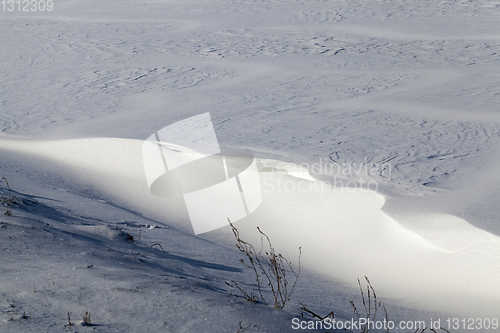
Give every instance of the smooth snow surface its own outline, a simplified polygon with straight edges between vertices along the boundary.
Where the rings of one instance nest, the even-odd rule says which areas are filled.
[[[288,332],[300,311],[291,306],[283,312],[229,296],[232,290],[223,281],[236,280],[251,290],[256,281],[243,267],[229,226],[195,237],[183,198],[159,198],[149,192],[142,160],[142,142],[157,130],[193,116],[209,113],[221,148],[250,150],[257,159],[263,193],[262,204],[254,213],[236,223],[243,237],[258,245],[257,225],[269,235],[276,249],[295,262],[300,245],[304,271],[291,305],[303,302],[325,314],[332,310],[341,318],[351,318],[349,300],[358,297],[357,278],[368,276],[395,321],[500,316],[500,222],[498,165],[500,161],[500,3],[493,1],[364,1],[274,0],[96,1],[56,0],[52,12],[0,12],[0,176],[7,178],[15,196],[29,203],[0,218],[2,259],[0,274],[0,332],[67,332],[67,311],[73,313],[78,332],[193,332],[237,332],[239,321],[257,331]],[[97,327],[79,325],[84,311],[91,311]],[[331,173],[348,168],[370,172]],[[3,182],[0,196],[9,196]],[[22,311],[33,314],[31,319],[22,318]]]
[[[385,202],[384,197],[370,190],[344,187],[333,188],[321,181],[316,181],[310,176],[301,177],[300,166],[271,160],[261,160],[261,181],[264,194],[263,203],[256,213],[236,224],[244,236],[258,243],[259,239],[252,231],[258,226],[265,230],[278,248],[290,257],[295,256],[299,245],[303,250],[303,266],[348,283],[363,275],[368,275],[386,296],[406,298],[426,310],[456,311],[465,315],[471,313],[478,316],[486,313],[493,317],[498,309],[498,295],[491,293],[500,282],[500,237],[484,231],[455,216],[443,214],[416,214],[404,226],[381,210]],[[47,142],[3,141],[4,147],[33,156],[37,155],[57,161],[52,173],[65,173],[72,181],[85,183],[134,209],[165,220],[169,217],[179,217],[180,227],[189,230],[189,218],[184,205],[170,205],[166,214],[165,200],[149,194],[141,159],[141,140],[96,138],[90,139],[51,141]],[[113,240],[117,236],[106,227],[81,227],[78,228]],[[231,235],[227,232],[219,242],[231,243]],[[455,290],[465,290],[461,294]]]

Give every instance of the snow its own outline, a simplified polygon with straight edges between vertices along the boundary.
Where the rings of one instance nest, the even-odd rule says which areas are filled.
[[[237,332],[239,322],[258,325],[247,331],[290,332],[293,318],[300,318],[299,301],[321,314],[334,310],[337,318],[352,318],[349,300],[358,300],[357,279],[367,275],[386,306],[391,321],[460,318],[497,318],[500,311],[500,232],[497,183],[500,141],[499,113],[500,5],[493,1],[340,1],[292,0],[86,1],[55,1],[53,12],[0,12],[0,175],[7,179],[15,197],[38,202],[13,208],[13,216],[1,216],[2,258],[0,272],[0,332],[68,332],[68,310],[76,332]],[[236,280],[249,289],[256,287],[251,272],[244,269],[229,226],[195,236],[184,201],[180,197],[162,198],[150,194],[144,169],[142,151],[144,140],[165,126],[209,112],[220,147],[250,151],[256,156],[262,188],[262,204],[253,214],[235,223],[244,238],[258,245],[257,225],[269,235],[276,249],[295,263],[300,245],[303,272],[289,306],[283,311],[235,299],[225,281]],[[88,310],[95,327],[79,325]],[[4,185],[0,196],[9,195]]]

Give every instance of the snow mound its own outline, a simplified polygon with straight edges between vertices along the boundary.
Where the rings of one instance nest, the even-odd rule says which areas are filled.
[[[256,212],[236,224],[244,238],[258,244],[259,238],[255,228],[259,225],[270,237],[275,247],[292,260],[298,256],[298,246],[302,247],[302,265],[307,268],[351,284],[365,274],[387,296],[406,300],[428,310],[453,311],[464,314],[496,314],[499,309],[500,294],[492,292],[500,282],[500,238],[479,229],[456,217],[444,214],[438,215],[416,216],[412,231],[381,210],[386,200],[383,196],[367,189],[335,187],[310,177],[302,167],[277,161],[260,160],[260,168],[263,202]],[[39,142],[21,140],[1,141],[3,148],[38,156],[51,163],[40,164],[57,174],[66,174],[70,181],[77,181],[96,189],[108,199],[125,207],[131,207],[147,216],[155,216],[158,221],[189,230],[189,217],[182,202],[153,196],[149,193],[142,165],[140,140],[105,138]],[[119,230],[103,227],[80,227],[85,231],[115,240],[121,237]],[[232,236],[229,227],[203,235],[223,243],[232,244]]]

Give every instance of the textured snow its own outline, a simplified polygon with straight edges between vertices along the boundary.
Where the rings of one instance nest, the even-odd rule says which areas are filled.
[[[264,192],[261,208],[236,224],[246,238],[257,241],[256,226],[268,233],[278,250],[294,261],[301,245],[304,273],[293,299],[326,313],[332,310],[342,318],[350,318],[348,301],[357,297],[356,278],[368,275],[379,295],[386,297],[390,317],[399,320],[458,317],[495,317],[500,313],[500,231],[498,197],[500,142],[499,90],[500,66],[500,5],[494,1],[348,1],[290,0],[55,1],[53,12],[0,12],[0,171],[20,199],[39,201],[35,207],[14,208],[14,216],[1,216],[0,331],[5,332],[33,331],[66,332],[68,310],[78,325],[85,311],[91,311],[96,327],[77,327],[77,331],[117,332],[174,331],[236,332],[240,321],[259,325],[253,329],[268,332],[291,331],[291,319],[301,314],[294,306],[283,312],[236,300],[223,282],[234,279],[251,288],[254,282],[250,273],[242,269],[229,227],[195,237],[184,204],[180,198],[159,198],[149,194],[141,153],[142,142],[159,128],[209,111],[220,147],[250,150],[257,157]],[[337,167],[368,165],[373,172],[368,175],[310,173],[306,166],[320,162]],[[378,189],[329,187],[325,182],[376,181]],[[31,313],[33,319],[21,319],[22,312]],[[295,190],[277,190],[286,184]]]

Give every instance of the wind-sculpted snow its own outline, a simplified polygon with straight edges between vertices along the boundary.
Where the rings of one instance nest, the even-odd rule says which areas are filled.
[[[210,330],[234,332],[236,325],[222,329],[213,323],[219,317],[234,320],[234,310],[224,314],[218,307],[229,309],[222,280],[243,277],[234,252],[231,230],[221,229],[197,238],[192,235],[182,200],[152,197],[145,180],[140,147],[145,139],[160,128],[209,111],[221,148],[250,150],[257,158],[263,193],[262,207],[237,224],[243,234],[256,243],[255,226],[261,226],[289,259],[295,259],[298,246],[302,246],[304,268],[356,287],[354,278],[368,275],[383,294],[405,304],[442,314],[447,311],[469,316],[498,314],[499,251],[498,165],[500,161],[500,7],[495,1],[373,0],[215,0],[57,1],[52,12],[0,11],[0,176],[6,176],[17,197],[39,201],[36,211],[15,207],[14,221],[1,220],[6,269],[0,278],[12,290],[0,290],[5,299],[14,296],[33,306],[43,301],[25,295],[37,267],[48,274],[39,288],[47,299],[58,299],[56,314],[65,316],[71,301],[90,294],[85,310],[95,302],[103,309],[122,307],[127,321],[137,313],[131,296],[106,304],[98,295],[138,294],[146,309],[158,306],[147,300],[164,285],[175,286],[160,295],[173,300],[137,323],[124,326],[126,331],[156,330],[203,331],[208,317]],[[256,321],[268,331],[289,331],[287,313],[279,320],[258,306],[241,312]],[[318,277],[307,275],[302,290],[315,291],[309,300],[316,300],[326,292]],[[63,289],[51,294],[50,279],[62,271]],[[201,286],[203,296],[178,292],[178,288],[191,292],[193,283]],[[63,329],[66,317],[56,322],[47,319],[45,324]],[[127,279],[115,290],[107,275],[111,271],[112,280]],[[193,308],[192,303],[215,296],[216,300]],[[92,286],[72,287],[67,281],[87,282]],[[331,311],[329,300],[323,300],[320,309]],[[57,258],[49,249],[65,252],[64,259]],[[144,279],[145,289],[138,288],[134,281]],[[101,310],[102,319],[113,321],[112,316]],[[336,291],[345,289],[343,284],[332,283]],[[98,258],[103,265],[86,266]],[[109,325],[110,330],[121,330],[120,324]],[[250,287],[255,282],[245,278],[243,284]],[[176,322],[180,311],[185,325]],[[123,233],[133,233],[135,244]]]
[[[275,125],[270,129],[272,133],[286,132],[288,128],[298,127],[306,121],[309,125],[305,131],[299,131],[291,138],[284,136],[267,140],[263,134],[260,144],[270,146],[274,144],[280,148],[279,152],[301,151],[301,156],[293,160],[297,163],[306,163],[310,165],[320,162],[340,168],[346,164],[359,168],[362,164],[381,169],[369,174],[378,182],[408,189],[412,191],[426,191],[424,186],[430,186],[452,177],[463,176],[461,168],[472,165],[480,165],[481,152],[497,144],[500,133],[498,128],[469,122],[425,120],[417,121],[411,118],[401,117],[391,114],[369,111],[339,114],[324,112],[316,112],[311,115],[298,116],[285,124]],[[323,174],[332,176],[336,175],[324,170]],[[247,130],[241,132],[250,136]],[[311,120],[312,115],[317,119]]]
[[[300,245],[304,253],[302,259],[305,267],[348,282],[363,274],[370,275],[386,296],[407,298],[430,309],[471,313],[468,306],[475,307],[474,314],[493,315],[497,310],[498,298],[490,293],[500,281],[500,238],[473,226],[457,217],[445,214],[414,214],[407,228],[382,210],[385,200],[379,193],[361,188],[334,187],[311,177],[303,167],[278,161],[260,160],[258,164],[262,186],[262,207],[237,224],[243,236],[256,244],[259,240],[253,231],[258,226],[265,230],[279,249],[291,258]],[[189,230],[189,218],[184,206],[177,200],[160,199],[149,193],[145,178],[141,177],[141,141],[123,139],[96,138],[76,140],[43,142],[4,141],[2,149],[37,156],[36,165],[45,165],[44,171],[71,180],[75,185],[88,183],[94,192],[81,192],[76,185],[72,190],[88,196],[103,193],[107,200],[144,212],[158,221],[164,221],[178,228]],[[78,227],[79,231],[90,233],[113,240],[124,238],[118,230],[103,226]],[[231,231],[227,228],[215,234],[215,240],[224,243],[230,241]],[[434,273],[423,276],[415,273],[416,267],[424,267]],[[462,273],[451,280],[449,278],[457,269]],[[455,290],[467,288],[468,293],[456,294]],[[478,279],[483,283],[471,286],[467,284]],[[330,254],[326,263],[324,253]],[[467,303],[467,308],[459,305]]]

